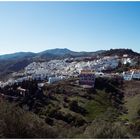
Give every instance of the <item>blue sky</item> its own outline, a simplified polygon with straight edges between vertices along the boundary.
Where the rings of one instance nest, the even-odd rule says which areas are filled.
[[[93,51],[114,48],[130,48],[135,51],[140,52],[140,2],[0,2],[0,54],[11,53],[21,51],[27,51],[38,52],[49,49],[56,48],[67,48],[76,51]]]

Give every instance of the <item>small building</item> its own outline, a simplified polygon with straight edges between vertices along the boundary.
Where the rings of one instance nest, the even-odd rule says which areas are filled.
[[[38,83],[38,87],[41,88],[46,84],[44,83]]]
[[[62,80],[64,78],[61,76],[57,77],[49,77],[48,80],[48,84],[52,84]]]
[[[85,86],[94,87],[95,83],[95,73],[91,70],[82,70],[79,76],[79,84]]]
[[[140,80],[140,70],[134,70],[133,73],[132,78],[135,80]]]
[[[126,71],[128,72],[123,72],[123,79],[128,81],[131,80],[132,80],[132,72],[130,71]]]
[[[122,58],[122,64],[126,65],[127,63],[131,64],[132,62],[131,58]]]
[[[26,89],[24,89],[20,87],[19,88],[18,86],[17,91],[19,91],[20,95],[25,96],[26,94]]]
[[[123,54],[123,57],[126,58],[128,57],[128,54]]]

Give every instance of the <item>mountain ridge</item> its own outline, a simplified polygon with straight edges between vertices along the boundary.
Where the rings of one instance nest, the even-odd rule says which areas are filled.
[[[12,57],[21,56],[19,55],[23,56],[26,55],[24,56],[28,55],[41,56],[46,54],[50,54],[55,56],[59,55],[58,56],[69,54],[74,55],[81,54],[79,55],[83,54],[84,56],[84,53],[94,53],[102,51],[105,51],[103,50],[102,50],[94,52],[90,52],[82,51],[78,52],[70,50],[71,49],[63,48],[57,48],[53,49],[50,49],[36,53],[32,52],[17,52],[8,54],[4,54],[0,55],[0,59],[7,59]]]
[[[70,50],[66,48],[57,48],[53,49],[49,49],[38,53],[30,52],[19,52],[8,54],[6,54],[0,55],[0,60],[17,59],[28,58],[26,57],[31,58],[38,58],[38,57],[46,59],[46,58],[50,58],[52,59],[53,57],[58,59],[58,57],[62,58],[67,57],[75,57],[86,56],[90,55],[92,56],[98,53],[101,53],[105,50],[102,50],[94,52],[88,52],[84,51],[78,52]]]
[[[99,50],[94,52],[84,51],[77,52],[66,48],[57,48],[53,49],[49,49],[44,51],[38,52],[40,53],[30,52],[17,52],[9,54],[4,54],[0,55],[0,60],[14,59],[15,57],[15,59],[19,58],[34,57],[42,57],[46,55],[47,56],[51,55],[55,57],[55,56],[60,57],[63,55],[64,56],[78,57],[83,56],[92,56],[99,53],[99,54],[101,53],[105,55],[110,55],[121,54],[121,55],[126,53],[127,54],[133,54],[140,55],[140,53],[136,52],[135,52],[131,49],[117,49],[103,50]]]

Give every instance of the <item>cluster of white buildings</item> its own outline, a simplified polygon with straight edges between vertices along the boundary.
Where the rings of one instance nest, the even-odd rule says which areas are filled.
[[[5,82],[1,81],[0,82],[0,87],[4,87],[8,85],[10,86],[16,83],[20,83],[20,82],[29,80],[33,77],[29,76],[24,77],[26,76],[20,78],[14,79],[16,78],[11,78]]]
[[[31,75],[35,76],[39,75],[41,77],[45,77],[49,75],[58,75],[56,76],[65,75],[65,76],[67,75],[69,76],[78,75],[82,69],[93,69],[97,71],[105,70],[109,69],[113,69],[117,67],[119,62],[118,57],[116,56],[112,57],[105,57],[92,61],[87,61],[89,62],[82,61],[78,62],[76,61],[70,62],[70,63],[65,60],[67,59],[61,60],[52,60],[48,62],[34,62],[28,65],[25,69],[24,75]]]
[[[126,71],[128,72],[123,72],[123,76],[124,80],[134,80],[132,79],[136,80],[140,80],[140,70],[139,70],[133,69],[135,70]]]
[[[102,71],[107,70],[111,70],[117,68],[120,62],[123,64],[131,63],[132,65],[132,59],[127,56],[129,55],[125,55],[121,58],[120,58],[117,56],[110,56],[100,57],[96,59],[88,61],[83,61],[85,60],[80,59],[80,61],[68,61],[68,59],[57,60],[53,60],[46,62],[34,62],[30,64],[26,67],[25,68],[23,72],[17,72],[13,73],[12,78],[10,79],[6,82],[0,82],[0,86],[3,87],[6,85],[9,85],[31,79],[35,80],[42,80],[40,81],[47,80],[49,84],[50,83],[53,83],[61,80],[65,78],[73,77],[77,77],[80,74],[81,70],[92,70],[96,71],[96,75],[99,76],[104,76],[104,72],[103,74]],[[124,80],[131,79],[139,79],[139,72],[127,72],[123,73]]]
[[[125,53],[121,59],[121,63],[125,65],[128,64],[130,64],[130,66],[134,66],[136,64],[135,60],[131,58],[126,54]]]

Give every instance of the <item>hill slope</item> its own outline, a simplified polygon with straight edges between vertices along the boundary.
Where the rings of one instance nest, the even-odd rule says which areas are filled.
[[[31,112],[35,114],[52,127],[60,131],[59,132],[57,138],[85,138],[83,137],[90,138],[96,138],[97,136],[92,137],[89,133],[88,136],[86,132],[91,126],[93,121],[99,119],[108,123],[114,123],[118,117],[122,110],[121,108],[123,100],[123,93],[119,89],[121,86],[121,82],[117,79],[106,79],[100,78],[96,80],[95,89],[84,89],[76,84],[76,79],[71,79],[64,81],[62,81],[56,84],[50,85],[45,85],[43,91],[38,89],[37,86],[36,81],[29,81],[21,83],[12,87],[6,87],[2,90],[0,92],[6,94],[15,96],[18,95],[18,91],[16,89],[17,86],[21,86],[23,88],[28,89],[28,93],[25,97],[19,96],[19,99],[15,100],[16,105]],[[114,137],[118,138],[116,130],[103,138],[109,137],[114,139]],[[98,129],[102,126],[97,126],[99,127],[95,129]],[[103,137],[101,134],[100,136],[102,139]],[[7,98],[11,101],[13,100]],[[112,134],[113,132],[113,136],[111,136]]]
[[[34,61],[48,61],[54,59],[61,59],[71,57],[89,56],[93,56],[98,54],[102,52],[103,51],[91,52],[76,52],[69,50],[65,48],[64,49],[60,49],[56,48],[58,49],[53,49],[44,51],[39,53],[23,52],[16,53],[12,54],[1,55],[0,58],[0,78],[2,79],[7,75],[13,72],[16,72],[21,70],[29,64],[33,62]]]
[[[105,55],[110,56],[115,56],[113,55],[123,56],[125,54],[129,55],[131,57],[135,57],[140,56],[140,53],[134,52],[133,50],[129,49],[112,49],[108,50],[102,53],[102,55],[103,55],[107,56]]]
[[[20,52],[11,54],[0,55],[0,60],[15,60],[20,59],[31,58],[35,56],[37,54],[30,52]]]

